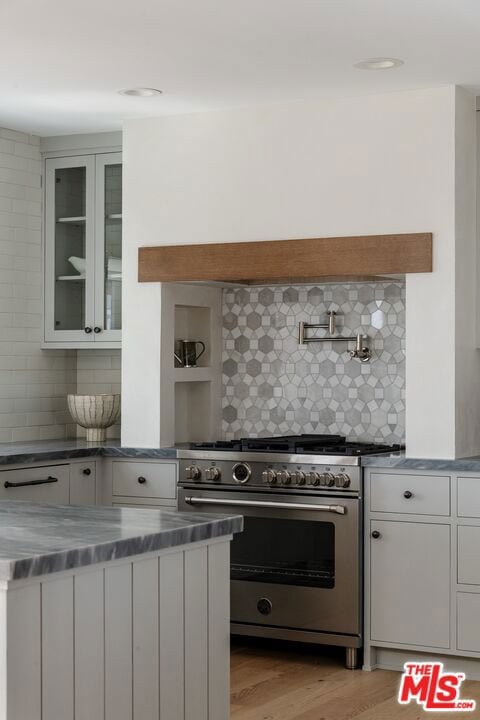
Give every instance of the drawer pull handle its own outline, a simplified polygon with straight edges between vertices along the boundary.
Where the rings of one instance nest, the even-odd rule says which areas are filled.
[[[84,469],[83,470],[83,474],[87,476],[91,475],[91,470],[90,468],[86,468]]]
[[[146,482],[146,478],[142,476],[138,477],[138,483],[141,484],[145,484]]]
[[[376,530],[373,530],[371,534],[372,538],[376,539],[380,538],[381,534],[380,531]]]
[[[404,498],[407,499],[411,499],[413,497],[413,493],[409,490],[406,490],[403,494]]]
[[[5,481],[4,486],[6,489],[11,488],[49,484],[58,482],[58,478],[51,476],[47,477],[49,478],[28,481],[24,481],[16,482]]]

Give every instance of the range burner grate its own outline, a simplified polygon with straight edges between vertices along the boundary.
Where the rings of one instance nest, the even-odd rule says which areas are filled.
[[[273,453],[357,456],[393,452],[397,452],[403,449],[403,446],[397,444],[391,445],[347,441],[344,436],[336,435],[313,435],[306,434],[280,437],[260,438],[243,438],[238,440],[226,441],[198,442],[190,444],[190,449],[209,451],[213,450],[239,452],[269,452]]]
[[[337,435],[296,435],[290,436],[264,438],[245,438],[241,440],[242,451],[247,452],[277,452],[294,453],[299,452],[301,447],[309,447],[314,445],[318,447],[322,447],[326,445],[333,446],[337,448],[345,443],[345,437]]]

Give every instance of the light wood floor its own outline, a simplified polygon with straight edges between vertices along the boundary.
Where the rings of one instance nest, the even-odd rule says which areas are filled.
[[[480,682],[467,681],[462,684],[462,697],[477,700],[477,710],[472,713],[436,713],[426,712],[415,704],[407,706],[398,705],[396,698],[400,675],[394,672],[378,670],[370,673],[359,670],[349,671],[343,668],[344,653],[336,649],[288,645],[281,646],[262,642],[232,640],[231,671],[231,720],[351,720],[445,720],[454,719],[473,720],[480,717]]]

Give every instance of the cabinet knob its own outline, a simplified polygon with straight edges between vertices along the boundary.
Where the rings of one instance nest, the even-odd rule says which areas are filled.
[[[92,328],[88,326],[84,328],[84,332],[88,334],[92,332]]]
[[[138,483],[141,484],[145,484],[146,482],[146,478],[142,476],[138,477]]]
[[[102,330],[103,329],[98,326],[95,326],[94,328],[94,332],[97,334],[101,332]]]
[[[376,530],[373,530],[371,534],[372,538],[376,539],[380,538],[381,534],[380,531]]]
[[[91,475],[91,470],[90,468],[86,468],[84,469],[83,470],[83,474],[87,476]]]
[[[413,493],[409,490],[406,490],[403,494],[403,495],[405,499],[409,499],[413,497]]]

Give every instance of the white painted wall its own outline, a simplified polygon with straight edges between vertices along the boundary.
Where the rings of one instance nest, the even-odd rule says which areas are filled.
[[[455,424],[455,87],[347,99],[328,103],[306,102],[127,122],[124,131],[125,166],[123,392],[123,444],[148,446],[161,444],[159,368],[160,356],[160,291],[158,285],[137,284],[137,250],[140,245],[199,243],[378,233],[429,231],[434,232],[434,274],[411,276],[407,282],[407,448],[410,456],[453,457],[456,451]],[[467,367],[464,383],[471,381],[472,366]]]

